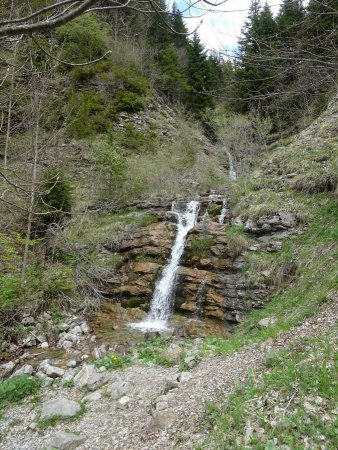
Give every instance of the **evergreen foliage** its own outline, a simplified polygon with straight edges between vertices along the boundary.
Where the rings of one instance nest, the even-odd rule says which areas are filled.
[[[72,202],[72,188],[70,184],[59,169],[54,167],[44,172],[42,179],[42,190],[39,196],[38,208],[41,214],[39,217],[39,222],[38,227],[40,231],[45,231],[50,225],[54,224],[61,225],[65,218],[67,213],[71,212]]]

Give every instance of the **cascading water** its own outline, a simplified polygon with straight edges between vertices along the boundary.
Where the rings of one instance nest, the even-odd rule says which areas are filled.
[[[168,329],[168,324],[173,308],[173,296],[175,285],[176,275],[179,267],[179,263],[184,251],[187,235],[196,223],[199,210],[199,202],[195,201],[191,201],[187,205],[184,212],[178,211],[175,203],[173,203],[172,210],[177,216],[178,221],[176,237],[172,248],[169,262],[162,272],[160,279],[157,281],[151,302],[149,315],[144,322],[129,324],[130,327],[144,331],[164,331]]]
[[[223,203],[221,211],[219,218],[219,224],[223,225],[224,223],[225,217],[227,213],[228,208],[227,205],[227,201],[225,200],[223,200]]]
[[[227,154],[229,162],[229,179],[231,180],[235,180],[237,179],[237,175],[234,164],[233,159],[231,154],[227,148],[225,148],[225,153]]]

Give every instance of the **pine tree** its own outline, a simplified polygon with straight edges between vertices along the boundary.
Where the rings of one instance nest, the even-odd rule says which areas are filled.
[[[152,15],[152,23],[149,30],[148,35],[149,43],[154,47],[158,49],[162,49],[172,41],[172,33],[169,27],[165,24],[171,25],[171,19],[167,7],[166,0],[155,0],[154,5],[156,9],[157,13]]]
[[[274,19],[269,5],[266,3],[262,10],[259,0],[252,0],[251,6],[248,19],[243,30],[243,37],[240,42],[240,49],[237,67],[235,74],[236,88],[236,93],[239,98],[244,100],[237,105],[240,110],[244,111],[251,107],[264,111],[267,96],[273,89],[273,78],[275,71],[275,64],[268,55],[271,51],[276,33],[276,23]]]
[[[173,34],[173,41],[177,47],[183,47],[183,48],[188,46],[188,40],[187,36],[188,30],[184,23],[181,13],[177,7],[176,3],[174,2],[172,9],[172,14],[171,19],[172,27],[176,34]]]
[[[213,107],[214,103],[213,98],[209,95],[211,80],[210,66],[209,65],[205,48],[203,46],[197,33],[195,32],[192,40],[188,48],[188,53],[187,76],[190,87],[191,85],[191,90],[187,98],[188,107],[199,117],[207,107]]]

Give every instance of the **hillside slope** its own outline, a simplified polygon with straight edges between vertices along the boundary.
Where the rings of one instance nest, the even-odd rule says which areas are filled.
[[[0,383],[0,405],[4,408],[0,423],[3,449],[66,448],[59,440],[68,440],[80,449],[109,448],[124,449],[217,448],[270,448],[291,449],[295,448],[334,449],[337,445],[334,423],[337,415],[335,400],[337,390],[334,357],[337,315],[337,172],[338,154],[337,123],[338,104],[335,100],[326,112],[310,127],[288,142],[264,153],[252,173],[234,183],[229,196],[231,224],[223,229],[226,237],[231,236],[232,244],[240,242],[241,274],[249,285],[259,285],[268,291],[268,297],[260,308],[246,314],[227,338],[216,336],[205,338],[160,337],[141,342],[132,349],[111,345],[107,355],[97,354],[94,363],[100,370],[84,362],[88,357],[83,350],[68,349],[54,361],[52,356],[40,366],[38,376],[23,378],[19,400],[30,394],[20,405],[9,406],[16,399],[11,392],[18,390],[15,379],[6,379]],[[35,395],[39,387],[33,381],[42,378],[53,385],[41,388],[40,397]],[[60,398],[74,400],[67,414],[59,405]],[[140,215],[131,218],[148,222],[149,217]],[[79,405],[88,390],[93,391],[84,401],[85,407]],[[61,430],[75,434],[57,435]],[[71,362],[75,354],[77,369]],[[52,364],[64,366],[63,372]],[[25,365],[22,373],[31,373]]]

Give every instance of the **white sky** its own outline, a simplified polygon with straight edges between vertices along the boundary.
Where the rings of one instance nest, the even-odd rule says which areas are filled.
[[[215,7],[208,5],[201,0],[195,2],[194,0],[176,0],[177,5],[181,11],[187,9],[183,16],[203,16],[184,19],[189,31],[194,31],[198,26],[198,33],[206,48],[212,50],[228,51],[232,52],[237,46],[238,38],[241,34],[241,30],[247,17],[251,2],[251,0],[226,0],[222,5]],[[282,0],[267,0],[274,14],[277,13]],[[213,3],[218,3],[222,0],[209,0]],[[192,4],[196,5],[193,9],[188,7]],[[260,4],[264,5],[266,1],[262,0]],[[170,0],[169,4],[173,4],[173,0]]]

